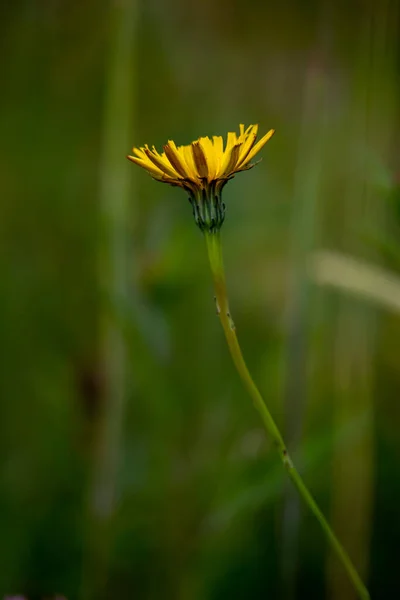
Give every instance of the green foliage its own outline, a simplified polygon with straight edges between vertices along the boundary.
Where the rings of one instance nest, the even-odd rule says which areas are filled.
[[[20,0],[0,7],[3,69],[1,106],[0,299],[1,358],[0,363],[0,595],[22,593],[36,599],[58,593],[68,598],[206,600],[225,598],[354,598],[340,569],[328,556],[318,526],[295,505],[283,484],[279,463],[233,368],[217,321],[204,242],[192,219],[190,204],[182,191],[155,182],[124,159],[133,145],[189,142],[201,135],[223,134],[242,123],[260,123],[260,130],[277,129],[256,169],[236,176],[223,191],[228,213],[222,231],[231,308],[247,362],[317,500],[332,519],[335,530],[370,585],[372,598],[397,597],[400,592],[395,560],[400,539],[399,502],[399,314],[375,294],[353,294],[352,287],[362,281],[374,286],[374,274],[399,276],[399,195],[397,182],[398,14],[397,3],[330,3],[192,2],[61,2]],[[356,271],[346,287],[340,264],[318,262],[325,287],[308,266],[322,251],[353,257]]]

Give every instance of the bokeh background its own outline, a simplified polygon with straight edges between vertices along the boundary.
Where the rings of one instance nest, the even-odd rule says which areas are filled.
[[[247,361],[305,479],[367,583],[375,600],[400,597],[400,348],[399,9],[398,0],[283,0],[279,2],[226,0],[5,0],[0,7],[1,81],[0,326],[1,330],[0,391],[0,597],[19,593],[36,600],[61,594],[70,600],[139,600],[304,599],[355,600],[345,574],[330,554],[317,522],[299,503],[233,367],[215,311],[204,244],[183,191],[157,183],[124,158],[134,144],[187,143],[201,135],[223,134],[242,123],[259,123],[261,134],[273,127],[277,132],[262,152],[262,162],[252,171],[238,175],[225,189],[227,216],[222,233],[232,311]]]

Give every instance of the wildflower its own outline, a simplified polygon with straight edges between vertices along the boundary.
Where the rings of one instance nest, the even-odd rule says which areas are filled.
[[[200,229],[211,233],[220,229],[225,217],[225,206],[221,198],[222,189],[229,179],[233,178],[236,173],[252,168],[255,164],[252,160],[274,133],[273,128],[256,143],[258,129],[258,125],[251,125],[245,130],[241,123],[239,135],[234,132],[228,132],[225,148],[222,136],[202,137],[186,146],[176,146],[175,142],[171,140],[164,146],[164,152],[160,155],[153,145],[152,150],[147,146],[132,149],[135,156],[128,156],[127,158],[145,169],[156,180],[175,186],[179,186],[189,193],[189,199],[192,205],[195,220]]]

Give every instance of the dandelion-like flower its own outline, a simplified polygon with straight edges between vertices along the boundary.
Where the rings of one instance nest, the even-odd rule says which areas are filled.
[[[255,164],[252,160],[274,133],[273,128],[257,142],[258,125],[251,125],[246,129],[242,123],[238,135],[234,132],[228,132],[225,148],[222,136],[202,137],[186,146],[176,146],[175,142],[171,140],[164,146],[164,151],[160,154],[153,145],[152,150],[147,145],[139,148],[133,147],[134,156],[126,157],[145,169],[156,180],[175,186],[179,186],[189,193],[189,199],[192,205],[195,221],[201,230],[212,233],[219,230],[224,220],[225,214],[225,207],[221,197],[222,189],[229,179],[233,178],[236,173],[252,168]]]
[[[234,364],[278,452],[285,470],[303,500],[319,522],[328,542],[345,569],[357,592],[360,600],[370,600],[369,594],[349,557],[316,503],[291,459],[283,438],[246,365],[236,333],[229,306],[223,261],[220,230],[225,217],[225,207],[221,198],[221,193],[224,186],[235,174],[253,167],[252,160],[274,133],[272,129],[256,143],[258,125],[251,125],[246,129],[241,123],[238,135],[232,132],[228,133],[225,147],[221,136],[202,137],[188,145],[177,147],[174,141],[170,141],[164,147],[164,151],[161,155],[154,147],[150,150],[148,146],[133,149],[134,156],[128,156],[129,159],[143,168],[156,180],[183,188],[188,193],[197,224],[204,234],[211,271],[213,276],[217,314],[220,320]]]

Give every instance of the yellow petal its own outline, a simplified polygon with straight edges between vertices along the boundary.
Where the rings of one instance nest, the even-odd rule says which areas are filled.
[[[220,176],[224,177],[234,172],[238,159],[240,151],[242,144],[238,143],[230,149],[229,153],[225,152],[225,156],[223,164],[221,166],[221,171]]]
[[[167,145],[164,146],[164,149],[166,156],[173,167],[181,177],[186,178],[188,177],[188,175],[185,163],[182,160],[180,156],[177,148],[174,142],[170,140]]]
[[[131,161],[137,164],[149,172],[150,174],[158,179],[163,177],[164,173],[149,161],[145,161],[139,158],[132,156],[128,155],[127,158]]]
[[[214,146],[210,138],[206,137],[201,137],[203,138],[198,139],[202,149],[207,162],[208,172],[208,181],[215,179],[218,169],[219,165],[216,154]]]
[[[199,141],[195,141],[191,145],[195,165],[200,178],[207,178],[208,174],[208,168],[207,161],[202,148]]]
[[[179,174],[172,167],[169,162],[167,158],[159,155],[156,155],[148,149],[146,147],[145,151],[146,155],[151,162],[157,167],[165,174],[175,179],[179,178]]]
[[[220,174],[221,170],[221,166],[224,160],[223,140],[222,136],[213,136],[213,143],[216,165],[215,179],[216,178],[218,178]]]
[[[251,150],[245,159],[242,163],[242,167],[245,163],[246,164],[252,160],[252,159],[261,149],[272,136],[275,132],[275,130],[271,129],[268,133],[263,136]]]
[[[230,152],[232,148],[236,142],[236,134],[232,132],[228,132],[227,137],[227,142],[225,152],[225,158]]]
[[[132,150],[135,155],[136,153],[136,156],[145,160],[147,159],[146,154],[145,156],[144,148],[138,148],[134,147]]]
[[[223,153],[223,140],[222,136],[213,136],[213,141],[215,152],[217,155],[221,157]]]
[[[245,140],[242,146],[239,159],[238,162],[238,166],[243,163],[248,155],[254,144],[256,140],[258,127],[259,126],[255,126],[251,132],[245,136]]]
[[[159,157],[161,156],[159,152],[157,150],[153,144],[151,151],[149,148],[147,144],[145,144],[144,148],[141,149],[146,153],[148,151],[152,152],[155,156]],[[147,157],[147,154],[146,155]]]
[[[186,146],[179,146],[178,150],[180,154],[184,159],[188,170],[189,178],[195,181],[198,179],[199,175],[195,164],[191,144]]]

